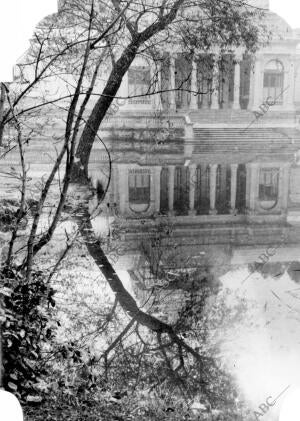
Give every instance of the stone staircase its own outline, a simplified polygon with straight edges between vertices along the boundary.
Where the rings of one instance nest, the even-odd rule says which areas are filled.
[[[192,153],[204,155],[214,155],[219,159],[223,154],[225,159],[229,152],[240,155],[240,159],[250,158],[259,154],[277,155],[282,157],[288,155],[289,160],[300,148],[300,131],[296,129],[296,114],[293,112],[283,112],[273,111],[271,107],[267,112],[260,117],[256,117],[253,111],[224,109],[217,110],[203,109],[192,111],[186,116],[186,139],[188,139],[188,145],[194,149]]]
[[[194,133],[194,153],[215,153],[232,151],[233,152],[243,153],[252,152],[256,150],[260,153],[272,153],[289,154],[294,153],[300,149],[300,131],[292,128],[269,128],[263,127],[259,128],[255,127],[243,128],[234,127],[230,128],[226,127],[218,128],[207,128],[197,127],[193,129]]]
[[[190,119],[193,124],[230,124],[234,125],[236,124],[240,125],[242,124],[246,126],[254,120],[256,123],[254,112],[247,110],[241,110],[223,109],[217,110],[205,109],[201,109],[196,111],[192,111],[188,114]],[[270,123],[274,122],[278,123],[279,120],[290,124],[295,122],[295,113],[291,112],[283,112],[273,111],[271,107],[262,117],[258,119],[260,123],[263,121],[263,123]]]

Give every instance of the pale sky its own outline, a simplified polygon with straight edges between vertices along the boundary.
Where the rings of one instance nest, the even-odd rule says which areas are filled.
[[[35,26],[44,16],[57,11],[57,0],[0,0],[0,54],[1,59],[0,66],[0,81],[10,81],[12,77],[12,66],[28,47],[28,41],[33,32]],[[300,0],[270,0],[271,11],[272,10],[280,15],[294,28],[300,27]]]
[[[19,57],[25,52],[29,45],[29,39],[32,35],[35,27],[42,18],[57,11],[57,0],[0,0],[0,58],[0,81],[11,81],[12,77],[12,67]]]

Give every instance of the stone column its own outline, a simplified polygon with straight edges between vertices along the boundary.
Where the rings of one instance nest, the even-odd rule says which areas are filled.
[[[175,166],[169,166],[168,169],[168,200],[169,214],[173,215],[173,211],[174,193],[174,180],[175,170]]]
[[[283,89],[286,89],[283,96],[284,105],[285,105],[287,109],[292,110],[294,109],[294,102],[295,82],[295,66],[294,59],[289,60],[289,71],[287,75],[288,82],[285,82],[285,77],[284,80],[284,84]]]
[[[249,91],[249,100],[247,109],[250,110],[252,110],[254,102],[254,65],[251,61],[250,66],[250,73],[249,78],[250,76]]]
[[[253,97],[253,110],[254,110],[258,109],[262,102],[263,94],[263,79],[262,64],[261,59],[260,57],[256,57],[254,68],[254,76]]]
[[[209,109],[209,84],[208,79],[206,75],[204,75],[203,86],[202,103],[201,109]],[[206,92],[208,93],[203,93]]]
[[[214,58],[213,72],[212,85],[211,104],[211,109],[219,109],[219,72],[218,57],[215,53]]]
[[[154,86],[155,91],[161,91],[161,63],[159,62],[157,63],[153,63],[152,67],[151,68],[151,77],[155,82],[155,88]],[[153,108],[156,110],[162,110],[161,93],[156,93],[158,94],[154,95],[154,99],[152,102]]]
[[[215,214],[217,213],[215,208],[216,194],[216,178],[217,168],[217,164],[210,164],[210,209],[209,213],[211,214]]]
[[[195,164],[191,164],[189,168],[189,215],[195,215],[195,207],[194,209],[195,201],[195,193],[196,173],[196,166]]]
[[[256,206],[256,202],[258,198],[259,175],[259,164],[257,163],[251,163],[249,164],[250,172],[249,187],[248,191],[249,197],[248,213],[250,214],[254,214],[255,212]]]
[[[241,81],[240,72],[241,65],[240,67],[241,58],[240,56],[236,56],[235,59],[236,61],[234,65],[234,99],[232,108],[236,110],[240,110],[241,109],[240,104],[240,85]]]
[[[161,171],[162,167],[160,166],[159,166],[155,168],[154,177],[154,211],[155,213],[159,213],[160,211],[160,205],[161,185]]]
[[[289,189],[290,169],[290,164],[291,163],[285,163],[280,169],[281,181],[279,178],[279,190],[278,194],[281,199],[281,212],[286,214],[288,205]]]
[[[118,176],[118,169],[117,164],[113,164],[112,167],[113,186],[113,199],[114,203],[118,206],[118,187],[119,183]]]
[[[223,75],[222,79],[225,79],[222,82],[222,108],[225,109],[229,109],[229,71],[228,66],[226,66],[225,71]]]
[[[190,104],[189,108],[192,110],[197,110],[198,108],[198,95],[195,93],[198,92],[197,79],[197,64],[193,59],[192,63],[191,82],[191,95]]]
[[[170,88],[169,94],[170,110],[172,111],[176,111],[175,86],[175,58],[174,54],[170,54],[170,71],[169,90]]]
[[[236,213],[236,201],[237,183],[237,172],[238,164],[231,164],[231,198],[230,203],[231,207],[230,211],[232,214]]]
[[[245,197],[246,211],[248,211],[250,207],[250,186],[251,172],[250,163],[247,163],[246,166],[246,193]]]
[[[129,198],[128,177],[128,169],[126,165],[122,165],[118,167],[119,179],[119,199],[120,203],[119,206],[120,210],[120,214],[123,215],[127,212],[128,208]]]

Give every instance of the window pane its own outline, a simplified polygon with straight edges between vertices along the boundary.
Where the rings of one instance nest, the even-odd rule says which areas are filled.
[[[134,174],[129,174],[129,185],[130,189],[131,187],[135,187],[135,178]]]
[[[133,66],[128,71],[128,92],[129,96],[142,96],[138,98],[133,98],[128,101],[131,103],[149,103],[151,102],[150,98],[143,97],[149,90],[151,80],[150,75],[150,69],[144,66]]]
[[[277,168],[266,168],[260,170],[259,193],[259,199],[262,201],[269,201],[276,200],[278,196],[279,169]]]
[[[136,170],[131,170],[129,174],[128,184],[129,186],[129,202],[132,203],[139,204],[150,203],[150,171],[143,169],[138,169]]]
[[[272,97],[276,102],[277,105],[283,102],[283,99],[281,94],[283,91],[284,76],[283,71],[284,71],[283,66],[280,61],[276,60],[272,60],[266,65],[264,73],[264,92],[265,98]]]

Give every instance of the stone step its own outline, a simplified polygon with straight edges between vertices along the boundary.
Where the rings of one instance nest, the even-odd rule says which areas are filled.
[[[199,109],[201,110],[193,111],[189,112],[189,116],[193,124],[194,123],[239,123],[239,124],[252,121],[256,118],[253,112],[248,110],[241,110],[219,109],[221,110]],[[280,112],[274,111],[273,112],[271,108],[263,114],[261,118],[267,121],[275,121],[286,119],[294,121],[295,119],[295,113],[291,112]]]
[[[246,129],[236,128],[193,128],[194,139],[188,142],[194,145],[194,153],[211,153],[226,152],[230,151],[235,152],[252,152],[255,148],[262,152],[273,153],[289,153],[296,152],[300,147],[300,131],[289,128],[251,128]]]

